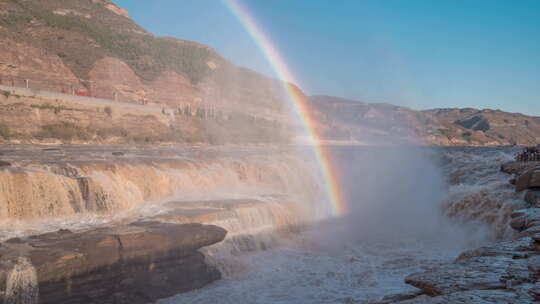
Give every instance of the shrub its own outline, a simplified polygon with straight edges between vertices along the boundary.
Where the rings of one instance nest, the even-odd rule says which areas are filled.
[[[54,138],[64,140],[80,139],[85,140],[91,138],[91,134],[84,128],[75,125],[75,124],[64,122],[63,123],[46,125],[42,127],[42,130],[34,135],[38,138]]]
[[[110,117],[112,117],[112,108],[110,106],[107,106],[104,108],[104,112]]]
[[[202,79],[210,70],[206,63],[213,53],[210,49],[187,43],[183,44],[173,40],[158,37],[134,34],[125,31],[121,32],[106,24],[102,24],[77,16],[65,16],[47,12],[39,12],[36,17],[44,21],[47,26],[79,33],[92,39],[108,53],[125,61],[139,76],[148,80],[154,79],[166,69],[171,69],[177,73],[185,75],[195,83]],[[64,58],[69,56],[63,52]],[[142,60],[148,58],[151,60]]]
[[[13,135],[12,131],[11,130],[8,126],[4,124],[0,124],[0,136],[4,138],[4,139],[8,139],[12,137]]]
[[[112,137],[118,137],[127,138],[129,135],[128,131],[123,128],[102,128],[97,130],[97,134],[100,138],[104,139]]]

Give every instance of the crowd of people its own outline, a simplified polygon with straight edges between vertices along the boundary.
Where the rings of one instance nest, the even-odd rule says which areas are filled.
[[[535,146],[537,147],[528,147],[526,148],[520,153],[516,156],[516,160],[519,161],[540,161],[540,146]]]

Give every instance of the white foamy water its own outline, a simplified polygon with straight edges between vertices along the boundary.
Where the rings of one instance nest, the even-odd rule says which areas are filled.
[[[409,180],[404,180],[409,174],[401,170],[391,171],[406,159],[410,164],[418,160],[417,156],[401,156],[393,160],[391,154],[385,154],[384,174],[396,177],[382,180],[366,165],[360,169],[364,177],[368,174],[375,175],[371,180],[382,182],[384,187],[375,188],[374,198],[381,197],[392,202],[380,208],[373,208],[375,220],[369,218],[370,214],[360,214],[364,207],[358,207],[358,214],[342,222],[319,226],[282,240],[277,246],[264,251],[239,253],[234,255],[213,256],[212,260],[221,258],[220,265],[228,265],[224,279],[202,289],[162,300],[160,304],[200,303],[368,303],[385,295],[417,290],[404,283],[404,278],[409,274],[453,260],[463,250],[477,247],[495,238],[505,238],[511,233],[506,229],[508,212],[522,201],[508,184],[508,176],[499,172],[500,164],[511,160],[516,150],[511,148],[441,148],[434,151],[428,149],[423,157],[430,157],[440,170],[443,179],[448,181],[444,187],[432,182],[439,173],[427,165],[404,167],[408,170],[414,170],[417,166],[420,173]],[[400,198],[407,204],[418,204],[422,207],[426,198],[440,210],[440,215],[432,214],[416,210],[414,206],[406,207],[394,202]],[[359,191],[349,196],[359,202],[371,196]],[[431,185],[436,193],[431,195],[413,189]],[[351,186],[374,187],[374,183],[356,181],[348,182]],[[409,209],[404,215],[413,218],[396,224],[400,211]],[[371,160],[380,157],[369,153],[359,158]],[[403,189],[393,190],[401,181],[407,185]],[[359,221],[370,220],[365,225],[354,223],[355,219]],[[403,227],[413,227],[412,231],[398,231]],[[383,192],[396,192],[396,197]],[[380,217],[386,212],[389,216]]]
[[[510,176],[500,171],[501,164],[512,161],[520,148],[502,147],[500,148],[447,148],[441,149],[441,165],[449,181],[449,189],[444,207],[446,215],[455,220],[470,224],[484,225],[491,239],[505,239],[511,237],[514,232],[509,226],[510,214],[513,210],[523,208],[523,195],[515,192],[514,186],[509,183]]]
[[[225,277],[224,279],[202,289],[173,297],[158,302],[162,304],[193,303],[360,303],[381,298],[383,295],[416,290],[404,283],[404,277],[408,274],[454,259],[461,249],[448,248],[447,244],[441,244],[434,240],[419,241],[415,239],[386,241],[367,241],[358,240],[329,247],[316,236],[317,232],[308,232],[266,251],[247,253],[228,258],[231,264],[236,264],[237,272]]]

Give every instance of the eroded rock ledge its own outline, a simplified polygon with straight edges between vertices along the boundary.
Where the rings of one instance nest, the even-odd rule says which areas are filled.
[[[510,226],[518,232],[513,240],[497,243],[477,249],[464,252],[452,263],[439,266],[425,271],[412,274],[405,278],[405,282],[419,289],[418,293],[397,294],[388,296],[374,303],[381,304],[391,303],[410,304],[486,303],[505,303],[520,304],[540,302],[540,208],[539,199],[540,175],[539,162],[514,162],[502,165],[501,171],[516,175],[515,182],[517,191],[527,191],[524,195],[528,208],[514,211],[511,216]]]
[[[225,230],[217,226],[197,224],[177,224],[154,222],[138,222],[117,227],[99,228],[83,232],[71,232],[66,230],[34,236],[23,239],[10,239],[0,245],[0,286],[5,286],[0,293],[0,299],[4,299],[4,303],[35,303],[20,301],[39,297],[39,303],[147,303],[182,292],[199,288],[220,278],[219,271],[205,262],[205,257],[197,249],[222,241],[226,234]]]

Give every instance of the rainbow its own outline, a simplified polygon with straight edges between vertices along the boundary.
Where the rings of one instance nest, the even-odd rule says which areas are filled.
[[[339,182],[337,172],[333,166],[328,149],[325,145],[321,144],[321,137],[317,130],[315,120],[307,99],[300,89],[295,85],[296,81],[283,58],[275,45],[256,22],[253,16],[245,6],[243,6],[239,0],[223,0],[225,5],[239,21],[257,44],[274,70],[279,79],[284,83],[284,87],[295,110],[301,118],[304,127],[311,140],[314,148],[314,152],[325,180],[326,190],[328,198],[331,203],[332,215],[337,217],[344,216],[347,212],[347,207],[339,187]]]

